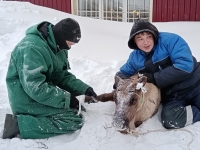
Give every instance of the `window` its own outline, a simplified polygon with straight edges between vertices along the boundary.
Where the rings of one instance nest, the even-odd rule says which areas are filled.
[[[94,18],[99,19],[99,0],[77,0],[77,12],[76,14],[80,16],[90,17]]]
[[[80,16],[91,17],[97,19],[102,19],[115,21],[132,22],[136,19],[140,18],[149,20],[150,16],[150,0],[73,0],[73,10],[76,10],[72,13]]]
[[[127,22],[134,22],[132,21],[139,18],[149,20],[150,8],[150,0],[128,0],[128,3],[127,8],[128,6],[127,15]]]
[[[118,21],[122,21],[123,15],[123,5],[122,7],[123,3],[122,0],[103,0],[103,18],[101,19],[109,20]]]

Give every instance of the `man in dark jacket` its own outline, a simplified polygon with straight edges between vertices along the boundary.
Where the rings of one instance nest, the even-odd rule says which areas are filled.
[[[68,51],[72,45],[79,42],[81,35],[80,26],[76,20],[68,18],[60,21],[55,26],[48,22],[43,22],[37,25],[31,27],[26,31],[26,35],[17,45],[11,54],[10,62],[6,78],[9,99],[11,108],[14,115],[8,114],[7,113],[4,126],[3,139],[12,138],[19,134],[20,134],[21,138],[26,139],[47,138],[53,136],[62,134],[71,133],[81,128],[83,124],[83,115],[77,115],[77,111],[79,104],[76,96],[83,95],[96,97],[96,94],[90,86],[75,77],[72,73],[68,72],[70,68],[68,60]]]
[[[147,21],[141,20],[137,20],[134,24],[130,33],[130,37],[128,43],[129,48],[134,49],[126,63],[121,67],[119,73],[118,71],[116,75],[122,78],[128,78],[133,75],[137,73],[141,73],[147,77],[147,81],[156,85],[161,89],[162,95],[163,109],[161,113],[161,118],[163,126],[168,129],[177,128],[181,128],[187,125],[200,121],[200,65],[192,54],[191,50],[185,40],[178,35],[173,33],[162,32],[158,32],[157,28],[154,25]],[[115,84],[113,88],[117,88]]]

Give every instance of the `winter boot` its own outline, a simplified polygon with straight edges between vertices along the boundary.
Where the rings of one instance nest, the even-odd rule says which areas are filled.
[[[15,137],[19,134],[20,134],[19,128],[18,125],[17,117],[13,115],[9,114],[6,114],[5,122],[4,125],[4,129],[2,138],[5,139],[9,138],[10,139]]]

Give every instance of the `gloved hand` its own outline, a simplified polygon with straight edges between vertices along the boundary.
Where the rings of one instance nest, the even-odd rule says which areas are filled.
[[[145,73],[142,75],[147,77],[147,82],[149,83],[153,83],[151,84],[157,85],[155,79],[154,80],[154,75],[151,73]]]
[[[79,103],[78,99],[74,96],[76,95],[71,94],[70,99],[70,108],[77,109],[79,109]]]
[[[90,87],[86,90],[85,95],[90,96],[92,96],[96,98],[97,96],[97,95],[94,91],[92,87]]]

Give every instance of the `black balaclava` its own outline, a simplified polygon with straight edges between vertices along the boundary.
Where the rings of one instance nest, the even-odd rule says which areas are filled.
[[[134,41],[134,37],[138,34],[144,32],[148,32],[152,34],[154,39],[154,43],[157,44],[158,40],[158,36],[159,34],[157,29],[154,25],[149,22],[145,20],[143,20],[139,19],[134,22],[136,23],[134,23],[130,33],[128,44],[129,48],[134,49],[139,49],[135,42]]]
[[[55,39],[57,45],[60,50],[65,49],[69,50],[70,48],[68,46],[66,42],[66,40],[71,42],[78,43],[81,37],[81,32],[80,27],[77,21],[71,18],[67,18],[65,19],[64,19],[60,21],[55,25],[52,28]]]

